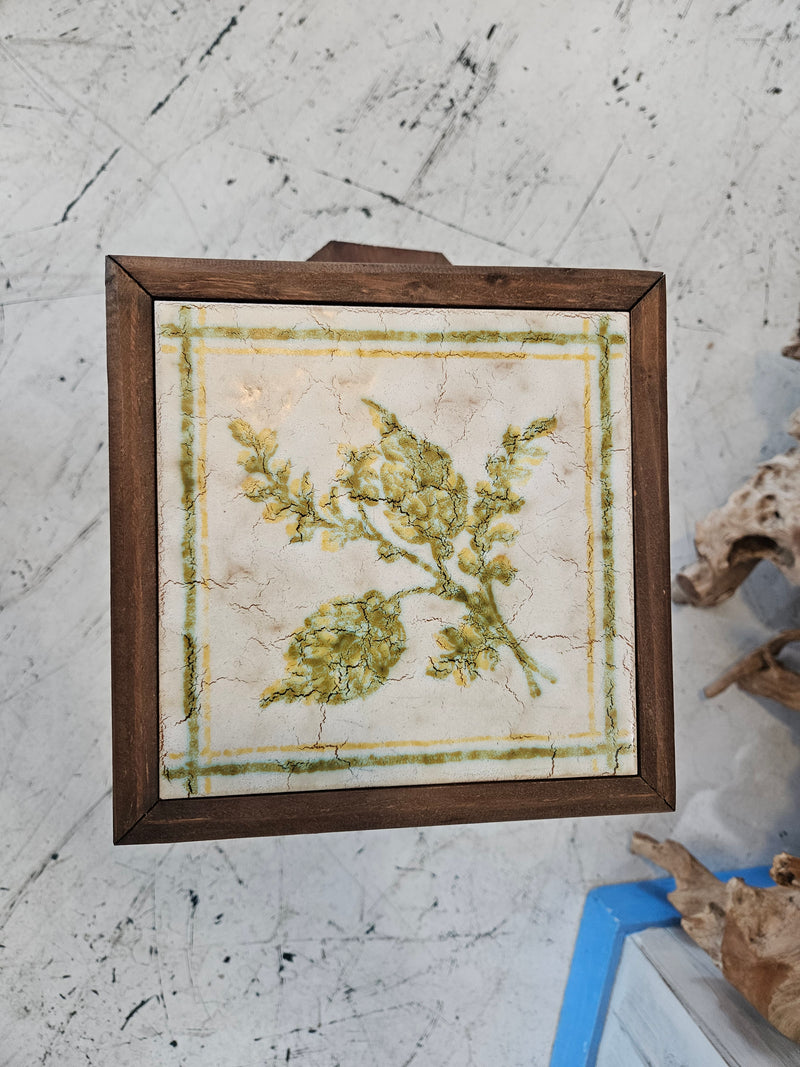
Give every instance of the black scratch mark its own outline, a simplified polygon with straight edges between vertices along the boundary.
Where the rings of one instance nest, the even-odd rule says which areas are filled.
[[[328,179],[350,186],[359,191],[379,198],[395,206],[400,207],[422,218],[429,219],[441,226],[491,245],[523,256],[527,255],[526,251],[510,244],[487,236],[430,213],[405,200],[384,191],[359,183],[348,177],[341,177],[323,168],[311,168],[312,172]]]
[[[225,26],[198,59],[197,65],[202,64],[214,51],[225,36],[239,24],[237,15],[233,15]],[[187,73],[183,75],[175,85],[151,110],[147,118],[153,117],[157,113],[169,102],[172,97],[185,83],[191,76]],[[238,13],[241,14],[245,8],[245,4],[239,6]]]
[[[451,142],[463,134],[466,123],[471,121],[478,110],[495,88],[497,73],[497,62],[489,62],[480,67],[479,62],[471,57],[468,50],[469,44],[464,44],[454,62],[454,67],[461,66],[472,75],[466,90],[450,97],[448,105],[444,107],[443,114],[448,117],[434,144],[414,176],[406,192],[406,200],[418,191],[435,161],[444,154]],[[410,125],[408,129],[414,129],[419,123],[424,112],[439,98],[438,90]]]
[[[477,62],[471,59],[467,51],[467,45],[465,44],[462,48],[457,57],[457,62],[474,75],[477,75],[478,71],[478,67]]]
[[[77,204],[89,189],[109,166],[120,150],[122,146],[118,146],[100,167],[93,177],[88,180],[80,192],[66,207],[60,221],[62,223],[66,221],[72,208]]]
[[[107,509],[104,509],[81,529],[72,540],[35,574],[30,583],[26,585],[17,593],[10,596],[4,601],[0,603],[0,612],[4,611],[24,596],[30,593],[44,582],[54,570],[59,562],[63,559],[74,549],[89,537],[96,527],[100,524],[102,516]]]
[[[148,118],[153,116],[165,106],[174,94],[189,78],[189,74],[185,74],[176,84],[152,109],[148,116]]]
[[[201,56],[199,62],[201,63],[212,54],[221,41],[232,29],[238,25],[238,17],[235,15],[231,17],[228,23],[217,36],[211,44]],[[244,5],[239,6],[239,14],[244,10]]]
[[[111,794],[110,786],[103,794],[88,807],[72,824],[61,839],[53,852],[49,852],[46,858],[30,873],[22,884],[4,906],[5,913],[0,921],[0,929],[4,928],[16,909],[27,893],[44,873],[50,864],[56,861],[61,853],[78,830],[87,822],[94,812]]]
[[[120,1031],[124,1030],[130,1019],[142,1008],[153,999],[158,996],[155,994],[149,997],[144,999],[129,1012],[121,1026]]]
[[[750,0],[738,0],[738,2],[732,4],[728,10],[720,15],[716,15],[715,18],[724,17],[731,17],[739,10],[747,4]]]
[[[555,260],[562,248],[581,220],[597,194],[619,153],[622,147],[622,142],[616,147],[579,211],[547,261],[552,264]]]
[[[378,197],[396,206],[406,206],[400,198],[386,192],[380,190],[376,190],[375,193]],[[348,179],[348,184],[353,184]]]

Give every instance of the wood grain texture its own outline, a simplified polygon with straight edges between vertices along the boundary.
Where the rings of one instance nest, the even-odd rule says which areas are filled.
[[[642,1067],[660,1063],[701,1065],[705,1067],[796,1067],[800,1060],[800,1049],[770,1025],[720,973],[704,952],[678,927],[650,927],[625,938],[595,1067]]]
[[[439,266],[412,263],[390,264],[295,263],[114,256],[114,260],[134,277],[154,299],[192,299],[210,301],[257,301],[377,305],[560,309],[581,311],[608,310],[629,311],[663,275],[654,271],[584,270],[561,268],[518,268]]]
[[[410,826],[665,811],[675,806],[668,567],[664,280],[660,272],[596,271],[347,263],[267,263],[113,257],[108,262],[110,416],[112,427],[112,551],[115,840],[121,844]],[[640,773],[636,776],[353,789],[176,800],[158,799],[157,572],[153,299],[388,304],[402,306],[527,307],[545,310],[631,310],[631,321],[637,697],[637,729]]]
[[[378,263],[385,264],[392,263],[435,264],[446,265],[450,262],[442,253],[428,251],[336,241],[330,241],[318,251],[308,258],[308,262],[367,263]]]
[[[111,639],[113,730],[112,741],[114,786],[113,803],[114,837],[118,842],[157,801],[159,770],[158,722],[158,651],[157,642],[158,596],[156,523],[155,394],[153,355],[153,302],[136,281],[112,260],[107,260],[107,353],[109,396],[109,454],[111,545]]]
[[[673,714],[669,550],[666,361],[666,285],[663,275],[631,310],[632,469],[633,473],[635,616],[639,773],[673,809],[675,805],[674,733]]]
[[[524,819],[558,818],[669,811],[669,805],[638,776],[523,782],[508,782],[317,791],[303,793],[160,800],[120,843],[141,843],[392,828],[410,826],[495,822]]]
[[[776,701],[795,711],[800,711],[800,673],[781,663],[777,657],[787,644],[800,642],[800,629],[794,628],[783,632],[742,658],[714,682],[704,688],[704,695],[709,699],[718,695],[735,683],[744,691]]]
[[[753,1006],[778,1030],[793,1041],[800,1042],[800,892],[792,883],[758,887],[748,885],[741,878],[719,879],[679,843],[671,840],[660,842],[646,834],[634,832],[630,850],[665,868],[675,880],[675,889],[668,894],[668,900],[682,916],[681,927],[706,952],[726,977]],[[800,859],[783,853],[773,859],[773,869],[784,870],[800,863]]]

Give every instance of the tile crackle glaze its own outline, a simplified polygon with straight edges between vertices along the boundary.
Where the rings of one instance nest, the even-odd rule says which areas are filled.
[[[161,797],[243,794],[368,786],[636,773],[629,391],[629,322],[626,314],[156,302],[156,345],[159,525]]]

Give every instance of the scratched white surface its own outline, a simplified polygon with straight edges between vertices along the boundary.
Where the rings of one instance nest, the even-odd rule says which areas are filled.
[[[713,866],[764,863],[780,848],[799,851],[800,725],[790,713],[734,693],[703,703],[699,687],[774,628],[798,622],[797,596],[772,574],[757,572],[732,602],[712,612],[676,611],[675,646],[679,810],[675,815],[410,830],[275,840],[117,849],[111,846],[105,387],[101,252],[303,259],[331,238],[439,249],[457,263],[654,267],[670,277],[671,468],[675,565],[689,561],[692,523],[731,491],[757,461],[788,445],[782,422],[800,400],[800,368],[779,358],[798,305],[800,23],[793,3],[620,0],[619,4],[442,0],[433,17],[427,3],[170,3],[5,1],[1,26],[3,348],[0,356],[2,721],[0,826],[0,1059],[5,1064],[185,1064],[543,1065],[548,1057],[585,891],[594,884],[649,876],[653,871],[626,851],[632,828],[680,838]]]

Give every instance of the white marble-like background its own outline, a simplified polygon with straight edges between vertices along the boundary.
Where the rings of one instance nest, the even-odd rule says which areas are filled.
[[[779,358],[799,302],[800,25],[796,4],[777,0],[580,3],[516,0],[379,3],[62,0],[57,5],[6,0],[0,13],[3,342],[0,355],[1,537],[0,1059],[10,1067],[49,1064],[381,1065],[546,1065],[585,892],[592,886],[656,873],[626,852],[633,828],[680,838],[713,866],[764,863],[780,848],[799,851],[800,719],[734,692],[704,703],[700,686],[775,628],[799,623],[798,595],[764,568],[723,608],[674,613],[679,811],[674,815],[394,831],[118,850],[111,846],[106,449],[102,252],[303,259],[331,238],[439,249],[455,262],[664,268],[669,279],[672,522],[675,565],[689,561],[693,522],[726,496],[758,461],[787,446],[784,419],[800,402],[800,367]]]

